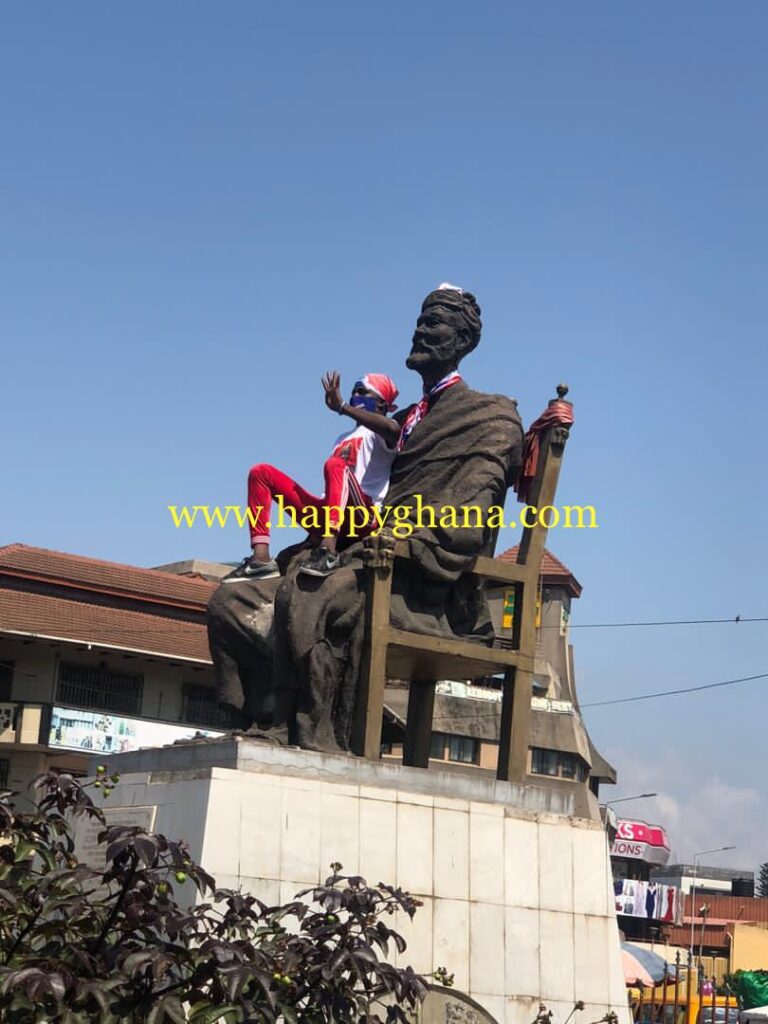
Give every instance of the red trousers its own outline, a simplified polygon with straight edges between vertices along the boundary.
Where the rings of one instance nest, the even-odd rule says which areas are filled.
[[[305,526],[311,534],[321,536],[328,533],[339,534],[344,524],[344,510],[350,506],[371,507],[371,501],[361,489],[356,478],[347,464],[340,457],[331,457],[324,463],[325,494],[321,497],[314,495],[280,470],[268,464],[255,464],[249,472],[248,483],[249,526],[251,544],[268,543],[270,538],[270,513],[272,502],[279,498],[279,506],[289,514],[283,518],[284,525],[294,525],[291,513],[296,515],[296,525]],[[364,536],[375,527],[373,516],[366,528],[356,523],[357,536]],[[302,517],[308,509],[317,509],[317,515]]]

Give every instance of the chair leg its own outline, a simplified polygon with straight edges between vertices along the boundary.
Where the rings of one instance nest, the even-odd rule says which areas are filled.
[[[424,768],[428,767],[431,742],[432,727],[436,680],[412,680],[410,685],[403,760],[404,765]]]
[[[367,590],[364,650],[350,749],[356,754],[372,760],[379,760],[380,754],[386,674],[387,644],[392,568],[390,564],[366,569]]]
[[[532,672],[526,669],[509,668],[505,673],[500,728],[500,740],[497,773],[497,779],[520,783],[524,783],[527,777],[528,767],[528,748],[530,731],[531,701],[533,678]]]
[[[502,692],[502,700],[500,730],[500,739],[498,753],[497,778],[505,781],[510,779],[511,765],[510,766],[513,722],[513,710],[515,686],[515,668],[509,668],[505,671]]]

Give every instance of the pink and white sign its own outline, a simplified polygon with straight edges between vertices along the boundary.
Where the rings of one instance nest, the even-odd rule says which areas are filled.
[[[666,833],[661,827],[638,821],[619,819],[617,825],[617,833],[611,849],[611,857],[637,859],[655,865],[664,865],[669,861],[670,849]]]

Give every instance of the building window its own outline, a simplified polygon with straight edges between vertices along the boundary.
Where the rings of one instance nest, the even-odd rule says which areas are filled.
[[[182,689],[182,708],[181,717],[183,721],[202,726],[207,726],[213,729],[220,729],[235,728],[236,724],[228,709],[220,708],[217,700],[216,693],[212,688],[198,684],[185,684]]]
[[[114,671],[104,663],[97,665],[86,665],[64,661],[60,662],[56,699],[58,703],[82,709],[106,711],[122,715],[140,715],[143,689],[143,675]]]
[[[10,761],[7,759],[0,759],[0,790],[7,788],[8,782]]]
[[[448,736],[448,760],[461,763],[476,764],[479,762],[479,740],[470,737],[456,736]]]
[[[483,687],[498,691],[503,690],[503,677],[489,675],[491,676],[483,676],[474,678],[471,682],[472,686]]]
[[[556,776],[558,775],[557,751],[538,748],[533,748],[532,753],[532,773],[541,775]]]
[[[14,663],[7,661],[0,661],[0,702],[9,702],[11,698],[13,675]]]
[[[446,738],[445,734],[438,732],[431,733],[430,752],[429,757],[433,759],[444,760],[445,758],[445,750]]]
[[[446,760],[460,763],[479,764],[480,745],[478,740],[470,737],[456,736],[443,733],[435,732],[431,734],[430,758],[436,760]]]
[[[569,752],[539,748],[531,748],[531,774],[536,774],[562,778],[571,781],[586,781],[588,770],[586,763],[578,755]]]

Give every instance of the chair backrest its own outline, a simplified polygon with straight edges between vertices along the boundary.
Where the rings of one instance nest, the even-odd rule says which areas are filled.
[[[569,435],[569,428],[565,426],[553,426],[548,429],[541,438],[537,471],[526,503],[540,510],[553,505],[557,487],[565,444]],[[524,528],[518,552],[517,563],[523,565],[541,564],[548,529],[537,520],[536,525]],[[556,388],[558,397],[548,403],[549,408],[558,403],[573,406],[565,397],[569,390],[567,385],[561,384]]]
[[[461,667],[476,663],[479,648],[476,642],[465,638],[439,639],[395,630],[389,625],[392,559],[378,554],[368,561],[368,596],[366,606],[366,638],[360,682],[353,749],[369,758],[378,758],[389,645],[421,651],[432,650],[434,675],[415,669],[410,676],[411,687],[406,732],[405,763],[427,767],[436,678],[438,672],[456,665],[456,678],[464,678]],[[504,671],[504,683],[498,777],[522,781],[526,774],[535,642],[535,608],[537,585],[547,530],[537,519],[533,526],[524,527],[515,565],[483,554],[477,558],[473,573],[481,579],[500,582],[518,593],[511,642],[493,653],[485,646],[483,660],[493,671]],[[528,504],[541,508],[553,504],[568,427],[555,425],[543,430],[539,436],[539,459],[527,498]],[[568,388],[561,384],[549,406],[564,401]],[[406,557],[406,544],[398,544],[395,557]],[[494,549],[497,536],[491,537]]]

